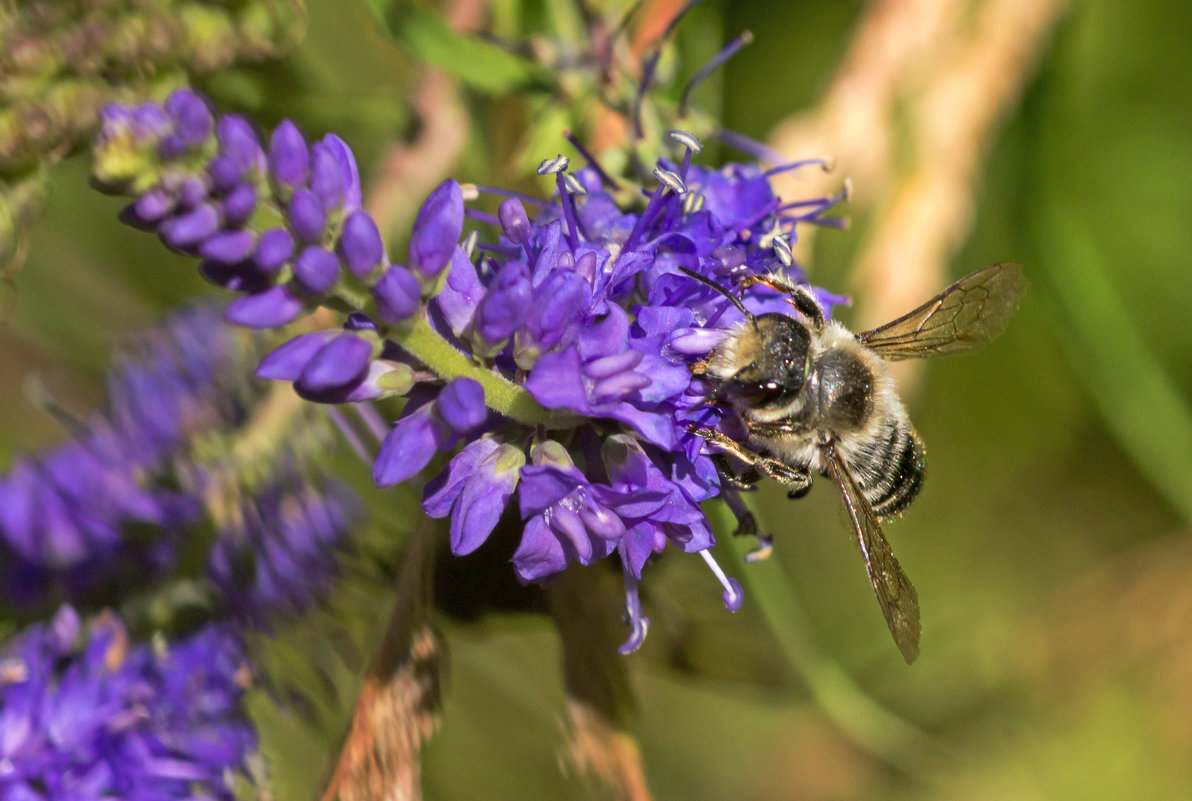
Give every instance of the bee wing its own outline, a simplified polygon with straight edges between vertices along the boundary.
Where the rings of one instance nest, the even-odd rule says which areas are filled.
[[[863,555],[870,580],[883,615],[896,644],[908,664],[912,663],[918,655],[921,629],[917,592],[902,569],[882,531],[876,515],[835,447],[830,445],[826,449],[829,471],[839,489]]]
[[[999,263],[976,271],[957,281],[931,300],[909,313],[880,327],[857,334],[859,341],[887,360],[934,356],[974,349],[994,339],[1004,330],[1009,318],[1016,308],[1027,284],[1019,264]]]

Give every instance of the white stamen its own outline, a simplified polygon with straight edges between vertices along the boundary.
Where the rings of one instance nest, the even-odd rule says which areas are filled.
[[[743,600],[743,595],[740,591],[740,585],[736,582],[729,579],[711,554],[709,549],[704,549],[699,553],[725,590],[722,597],[728,611],[736,611],[740,606]]]
[[[479,234],[478,230],[473,230],[468,233],[463,242],[462,247],[469,261],[473,259],[478,242]]]

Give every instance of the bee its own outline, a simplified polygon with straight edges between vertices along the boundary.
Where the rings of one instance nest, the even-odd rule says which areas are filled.
[[[691,371],[713,385],[709,403],[729,407],[745,431],[744,442],[712,427],[692,429],[711,445],[743,463],[747,469],[738,476],[721,454],[718,463],[726,479],[738,486],[748,486],[765,475],[786,485],[792,498],[800,497],[812,487],[812,471],[832,479],[839,490],[880,607],[896,645],[909,664],[918,656],[921,629],[917,594],[882,532],[880,520],[900,515],[917,496],[924,480],[925,449],[897,392],[886,362],[969,351],[989,342],[1003,331],[1027,285],[1019,265],[1000,263],[970,273],[916,309],[880,327],[854,334],[837,320],[828,320],[809,290],[778,275],[745,277],[741,289],[760,283],[785,295],[796,314],[751,314],[738,297],[711,280],[680,267],[685,274],[724,295],[746,318]],[[743,511],[738,516],[742,530],[754,534],[752,517]]]

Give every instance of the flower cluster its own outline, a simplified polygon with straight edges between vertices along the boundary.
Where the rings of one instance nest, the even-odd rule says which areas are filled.
[[[742,313],[709,283],[731,288],[742,276],[777,272],[798,283],[806,280],[790,258],[797,223],[833,223],[824,215],[843,195],[785,204],[772,192],[769,177],[798,163],[772,169],[736,164],[714,171],[692,163],[701,143],[686,131],[671,132],[682,159],[658,161],[652,187],[627,191],[594,162],[573,172],[564,156],[542,162],[539,173],[553,177],[557,191],[551,200],[447,181],[430,194],[413,227],[406,266],[390,262],[367,213],[359,209],[359,187],[350,151],[334,136],[309,147],[288,122],[274,130],[266,153],[237,116],[213,120],[204,102],[181,92],[163,106],[109,110],[97,150],[100,177],[111,187],[136,194],[128,219],[155,228],[170,245],[203,256],[202,272],[221,286],[245,293],[229,305],[227,319],[254,327],[282,324],[317,304],[351,311],[342,328],[300,334],[261,361],[259,376],[291,382],[301,396],[327,404],[405,396],[406,407],[381,444],[374,466],[374,480],[382,487],[410,479],[428,467],[437,452],[455,452],[445,469],[427,484],[422,507],[431,517],[449,517],[452,550],[465,555],[485,543],[507,506],[516,509],[524,528],[513,566],[522,582],[546,582],[573,561],[586,564],[618,553],[623,569],[632,632],[622,651],[638,648],[647,632],[637,587],[648,558],[670,545],[703,557],[722,584],[725,605],[735,611],[743,600],[740,584],[726,577],[709,554],[714,538],[699,504],[723,493],[716,466],[693,428],[717,424],[720,411],[706,402],[709,389],[689,368],[742,322]],[[280,216],[277,226],[265,230],[229,201],[244,188]],[[781,296],[758,284],[745,291],[743,301],[754,313],[788,310]],[[486,195],[502,197],[495,215],[467,205]],[[843,299],[816,291],[825,310]],[[466,216],[479,225],[461,244]],[[141,165],[116,176],[112,164]]]
[[[71,607],[63,607],[50,623],[34,625],[6,644],[0,660],[0,797],[15,800],[121,798],[136,801],[203,798],[233,801],[236,781],[247,781],[256,747],[256,732],[243,716],[241,699],[252,674],[236,641],[225,632],[211,626],[165,647],[132,642],[120,620],[106,613],[85,626]]]
[[[15,602],[42,600],[54,581],[72,598],[126,584],[131,579],[161,576],[176,563],[183,535],[211,511],[208,507],[217,501],[216,540],[208,560],[208,575],[233,611],[256,619],[300,608],[331,579],[334,547],[347,531],[356,505],[351,493],[329,482],[308,483],[294,468],[295,456],[286,456],[251,491],[224,483],[218,437],[241,428],[250,417],[261,391],[246,384],[262,345],[223,325],[214,308],[198,306],[182,311],[127,351],[108,374],[108,410],[76,425],[76,436],[33,457],[19,457],[0,481],[0,561],[5,594]]]

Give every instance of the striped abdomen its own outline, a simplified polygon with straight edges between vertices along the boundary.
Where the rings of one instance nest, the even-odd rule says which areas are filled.
[[[922,486],[925,468],[925,449],[917,434],[906,418],[901,416],[888,419],[878,430],[876,436],[852,449],[848,459],[849,467],[874,511],[880,517],[891,517],[901,514],[918,494]]]

